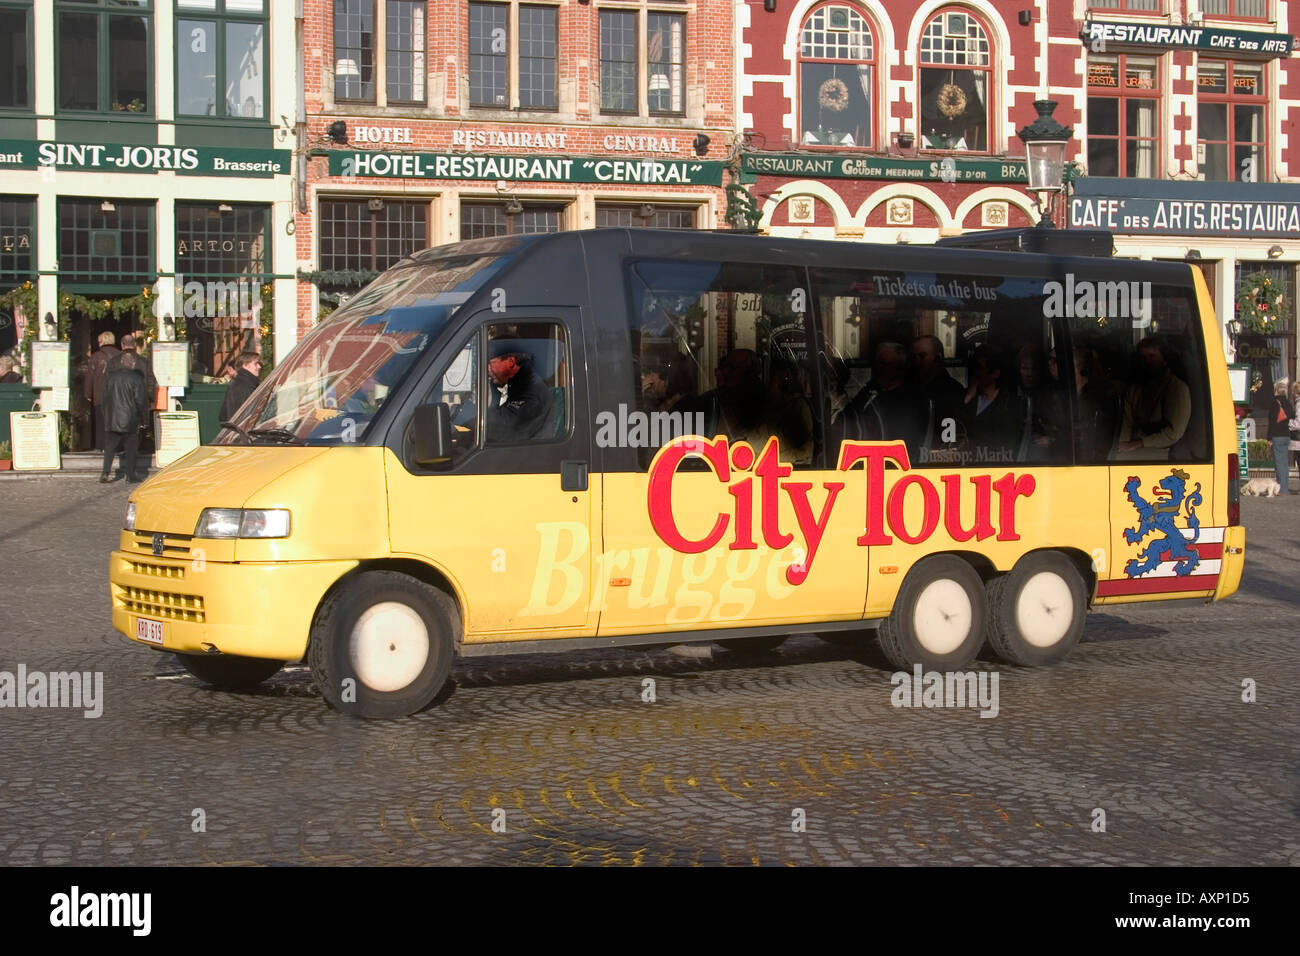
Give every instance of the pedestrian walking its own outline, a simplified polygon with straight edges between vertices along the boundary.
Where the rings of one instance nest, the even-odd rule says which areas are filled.
[[[107,374],[103,385],[106,433],[104,456],[100,482],[107,483],[115,480],[111,475],[114,458],[121,452],[123,473],[130,484],[140,480],[136,475],[136,462],[140,438],[140,427],[151,406],[142,374],[138,371],[139,357],[128,351],[120,356],[113,371]]]
[[[237,361],[237,371],[229,386],[220,411],[220,422],[231,421],[259,384],[260,380],[259,376],[261,364],[260,354],[256,351],[248,350],[241,353]]]
[[[1273,447],[1276,479],[1279,485],[1279,493],[1285,493],[1289,488],[1290,428],[1290,423],[1296,416],[1296,411],[1289,397],[1289,381],[1285,377],[1276,381],[1274,387],[1274,402],[1269,419],[1268,437]]]
[[[152,369],[152,363],[146,360],[138,354],[138,337],[129,333],[121,336],[120,345],[122,354],[131,353],[137,355],[138,360],[136,366],[136,370],[142,377],[152,405],[154,401],[158,385]]]
[[[98,336],[99,349],[91,357],[83,383],[83,396],[91,402],[94,424],[93,447],[97,449],[105,449],[105,427],[103,401],[103,385],[111,363],[115,365],[121,354],[114,344],[115,338],[113,331],[105,331]]]

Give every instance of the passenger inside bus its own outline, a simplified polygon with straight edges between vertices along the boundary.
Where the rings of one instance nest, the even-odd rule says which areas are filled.
[[[794,464],[811,464],[814,452],[814,422],[811,405],[805,396],[805,388],[801,381],[795,364],[779,356],[771,361],[768,389],[768,404],[765,430],[779,439],[782,452],[782,460]]]
[[[965,396],[963,387],[944,366],[944,348],[941,338],[931,334],[922,334],[911,343],[912,380],[920,397],[928,406],[928,419],[932,422],[930,440],[932,445],[940,443],[948,423],[956,420]]]
[[[869,441],[901,439],[905,442],[911,459],[918,460],[925,438],[927,426],[927,405],[921,401],[919,393],[910,386],[907,374],[907,350],[898,342],[888,341],[878,344],[873,354],[871,379],[867,386],[855,396],[846,414],[846,437]]]
[[[696,384],[693,364],[684,356],[679,353],[675,353],[670,356],[659,359],[650,358],[643,366],[641,384],[642,389],[643,409],[650,412],[667,412],[685,410],[676,406],[696,392]]]
[[[1114,439],[1118,415],[1116,400],[1104,381],[1104,373],[1093,350],[1085,346],[1077,346],[1073,351],[1074,379],[1075,384],[1074,415],[1072,426],[1076,460],[1083,462],[1104,461],[1110,454]]]
[[[1024,415],[1011,388],[1004,381],[1005,361],[999,351],[981,344],[972,354],[971,369],[971,383],[966,392],[963,404],[963,415],[971,449],[975,460],[1015,460],[1023,429]]]
[[[1163,340],[1153,336],[1139,341],[1137,349],[1138,365],[1137,374],[1125,393],[1117,459],[1168,459],[1171,448],[1184,437],[1191,415],[1191,397],[1189,387],[1170,367],[1168,355]]]

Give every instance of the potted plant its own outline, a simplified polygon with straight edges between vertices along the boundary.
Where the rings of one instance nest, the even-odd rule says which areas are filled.
[[[0,441],[0,471],[12,470],[12,454],[10,440]]]
[[[1249,463],[1252,468],[1273,467],[1274,463],[1271,442],[1264,439],[1257,439],[1248,442]]]

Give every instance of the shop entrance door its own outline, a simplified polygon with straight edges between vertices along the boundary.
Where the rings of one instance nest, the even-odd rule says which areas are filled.
[[[92,354],[99,349],[99,337],[105,333],[113,333],[113,347],[118,348],[124,335],[138,333],[138,314],[134,311],[126,311],[116,315],[110,310],[98,319],[76,309],[69,312],[70,371],[69,418],[71,430],[70,451],[89,451],[95,449],[93,408],[86,394],[86,377],[89,360]],[[106,296],[87,293],[86,298],[96,302],[111,301],[121,296]],[[146,442],[152,442],[152,437],[144,437],[141,443],[141,454],[145,452]]]

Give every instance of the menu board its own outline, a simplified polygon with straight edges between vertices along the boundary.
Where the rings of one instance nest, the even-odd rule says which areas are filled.
[[[58,470],[61,466],[58,438],[59,412],[10,412],[10,421],[13,461],[13,470]]]
[[[177,412],[161,412],[155,415],[155,435],[157,436],[155,462],[158,467],[163,467],[183,457],[200,445],[198,411],[179,411]]]
[[[44,342],[36,341],[31,343],[32,366],[31,383],[35,389],[69,388],[69,367],[70,345],[66,342]]]
[[[188,373],[189,347],[187,342],[154,342],[151,348],[153,371],[159,386],[184,388],[188,386]]]

